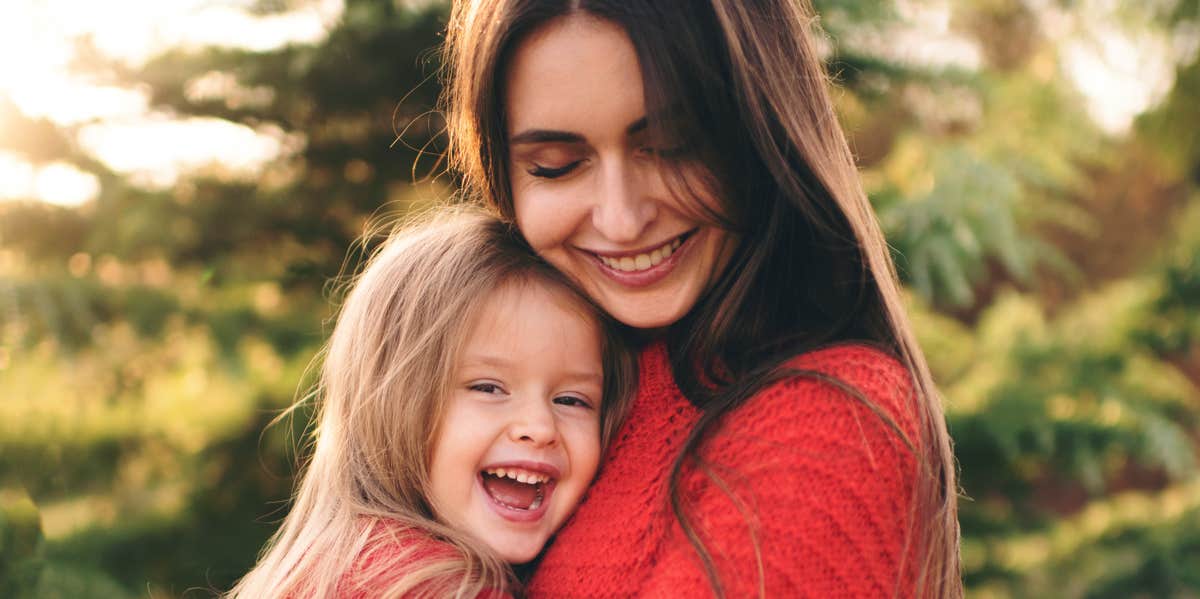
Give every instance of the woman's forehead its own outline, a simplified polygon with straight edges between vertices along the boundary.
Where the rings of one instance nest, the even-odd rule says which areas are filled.
[[[576,132],[601,126],[610,133],[624,135],[645,117],[641,70],[636,52],[625,31],[614,23],[584,14],[577,13],[550,21],[521,41],[511,56],[505,72],[505,103],[510,136],[532,129]]]

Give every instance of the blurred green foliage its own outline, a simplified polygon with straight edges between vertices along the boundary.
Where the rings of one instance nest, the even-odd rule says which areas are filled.
[[[0,489],[0,594],[16,599],[31,596],[39,581],[43,565],[41,556],[43,540],[37,507],[26,492],[16,489]]]
[[[397,215],[453,190],[453,177],[441,172],[436,55],[446,4],[350,0],[338,25],[321,42],[261,52],[212,48],[173,50],[136,69],[108,62],[82,45],[78,63],[114,85],[142,85],[156,109],[276,129],[302,140],[297,151],[266,166],[252,181],[203,170],[167,188],[149,188],[113,172],[79,148],[76,129],[29,117],[0,96],[0,147],[38,163],[64,160],[98,176],[101,194],[83,207],[62,208],[31,200],[0,202],[0,597],[211,596],[244,574],[286,510],[307,414],[269,428],[266,423],[312,383],[311,367],[337,298],[328,282],[357,263],[370,244],[354,244],[373,217]],[[1200,188],[1200,111],[1200,62],[1194,54],[1179,65],[1173,89],[1125,134],[1104,133],[1090,120],[1065,72],[1061,42],[1038,24],[1047,5],[1068,15],[1097,10],[1102,3],[974,0],[954,4],[949,28],[979,49],[979,67],[921,64],[883,51],[878,42],[914,23],[893,3],[817,0],[838,92],[835,99],[906,285],[915,326],[944,395],[961,470],[964,573],[970,597],[1200,597]],[[1194,34],[1200,16],[1193,1],[1121,5],[1117,23],[1172,35]],[[188,85],[214,73],[232,76],[237,88],[198,98]],[[259,2],[255,10],[271,14],[304,2]]]

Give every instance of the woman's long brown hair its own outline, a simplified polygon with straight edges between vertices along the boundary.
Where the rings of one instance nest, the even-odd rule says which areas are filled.
[[[675,376],[687,398],[704,411],[671,472],[671,498],[675,514],[691,540],[718,595],[722,588],[708,553],[681,506],[678,484],[684,464],[697,461],[697,450],[717,420],[782,374],[780,364],[798,353],[841,342],[865,342],[887,349],[905,364],[913,377],[920,438],[908,439],[883,410],[849,386],[841,385],[853,400],[864,402],[917,453],[918,472],[909,542],[917,547],[918,597],[961,598],[955,466],[940,399],[905,312],[893,263],[829,98],[829,81],[812,40],[814,19],[808,3],[788,0],[717,0],[680,4],[643,0],[464,0],[455,2],[447,35],[444,107],[447,117],[451,159],[468,192],[514,218],[506,144],[504,75],[509,56],[525,36],[553,19],[579,11],[615,23],[626,31],[640,60],[650,127],[687,147],[714,179],[722,211],[706,215],[715,223],[736,232],[739,241],[728,264],[694,308],[666,333]],[[715,390],[703,381],[720,383]]]

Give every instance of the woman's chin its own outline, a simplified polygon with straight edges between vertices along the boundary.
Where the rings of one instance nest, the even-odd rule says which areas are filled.
[[[681,310],[665,313],[660,310],[621,310],[607,310],[613,318],[626,325],[644,331],[652,331],[665,329],[679,320],[685,312]]]
[[[614,319],[626,325],[637,329],[650,330],[668,327],[682,318],[695,303],[700,291],[700,285],[694,284],[683,277],[664,280],[653,288],[632,289],[606,280],[593,280],[585,283],[584,289],[604,311]]]

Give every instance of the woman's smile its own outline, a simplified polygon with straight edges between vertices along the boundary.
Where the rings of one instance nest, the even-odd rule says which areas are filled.
[[[664,279],[674,270],[685,250],[686,241],[690,239],[694,230],[669,240],[652,248],[637,250],[610,252],[592,251],[598,263],[597,268],[616,283],[633,287],[642,287],[652,285]]]

